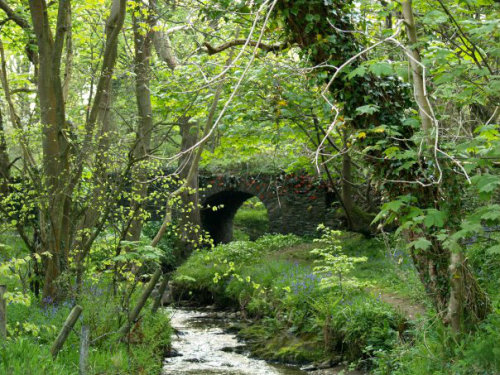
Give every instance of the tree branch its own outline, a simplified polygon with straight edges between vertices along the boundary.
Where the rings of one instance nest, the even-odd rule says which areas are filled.
[[[256,41],[244,39],[235,39],[216,47],[212,46],[209,42],[204,42],[204,44],[207,49],[208,54],[211,55],[219,53],[229,48],[241,45],[248,45],[257,47],[268,52],[278,52],[285,49],[289,47],[289,43],[286,42],[282,44],[270,45]]]
[[[160,59],[167,63],[168,67],[173,71],[179,64],[174,51],[173,50],[168,34],[160,31],[155,31],[153,34],[153,43],[158,55]]]
[[[20,15],[10,8],[8,4],[4,0],[0,0],[0,9],[1,9],[6,13],[10,20],[14,21],[20,27],[29,31],[31,28],[30,24]]]

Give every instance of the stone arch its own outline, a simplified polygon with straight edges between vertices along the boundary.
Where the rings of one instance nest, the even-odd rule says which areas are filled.
[[[290,175],[230,175],[200,175],[199,185],[201,189],[200,193],[201,215],[202,227],[209,232],[216,243],[224,243],[232,240],[233,220],[237,211],[245,201],[255,196],[263,203],[266,208],[268,216],[270,233],[293,233],[299,235],[315,235],[318,223],[328,223],[329,219],[326,195],[328,191],[327,186],[324,182],[306,174]],[[224,207],[215,211],[208,209],[207,206],[213,207],[223,205]]]
[[[200,195],[202,227],[209,232],[215,243],[226,243],[232,241],[233,229],[233,220],[236,213],[245,201],[253,197],[257,197],[263,204],[267,211],[270,232],[277,232],[276,223],[279,222],[280,211],[279,206],[266,178],[262,178],[256,179],[251,176],[221,176],[212,177],[200,184],[207,187],[203,189]],[[221,209],[213,210],[212,207],[217,207],[223,205]]]

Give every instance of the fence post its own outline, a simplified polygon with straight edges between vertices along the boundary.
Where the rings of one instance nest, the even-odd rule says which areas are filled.
[[[86,325],[82,325],[81,330],[80,348],[79,367],[79,375],[87,375],[87,369],[89,349],[89,327]]]
[[[58,336],[53,344],[51,348],[51,353],[54,359],[56,358],[58,353],[61,349],[68,336],[79,317],[83,309],[80,305],[76,305],[72,310],[68,316]]]
[[[7,319],[6,304],[6,300],[4,299],[4,295],[7,291],[7,287],[4,285],[0,285],[0,338],[6,338],[7,334],[6,327]]]

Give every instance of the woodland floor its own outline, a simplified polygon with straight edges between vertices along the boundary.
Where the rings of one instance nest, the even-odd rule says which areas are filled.
[[[429,304],[420,284],[418,283],[417,276],[414,270],[390,259],[382,256],[383,249],[378,247],[376,252],[366,252],[366,250],[356,246],[356,255],[368,255],[368,261],[355,269],[354,275],[361,280],[365,281],[369,280],[371,285],[366,288],[374,297],[393,307],[397,311],[404,315],[408,320],[414,320],[420,317],[424,317],[429,308]],[[294,261],[302,265],[314,266],[314,258],[310,253],[311,250],[318,246],[314,243],[303,243],[289,248],[287,248],[272,255],[274,258],[283,260]],[[362,238],[355,241],[365,242]],[[367,245],[372,240],[366,240]]]

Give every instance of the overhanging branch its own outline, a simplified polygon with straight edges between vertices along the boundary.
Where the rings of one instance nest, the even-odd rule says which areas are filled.
[[[207,49],[208,54],[211,55],[221,52],[229,48],[242,45],[247,45],[254,46],[266,51],[271,52],[278,52],[287,48],[288,48],[289,44],[285,42],[285,43],[281,44],[271,45],[263,43],[260,43],[256,41],[244,39],[235,39],[225,43],[219,46],[213,47],[210,43],[206,42],[204,44]]]
[[[6,13],[10,20],[12,20],[20,27],[29,31],[31,28],[29,23],[19,14],[14,11],[4,0],[0,0],[0,9],[1,9]]]

